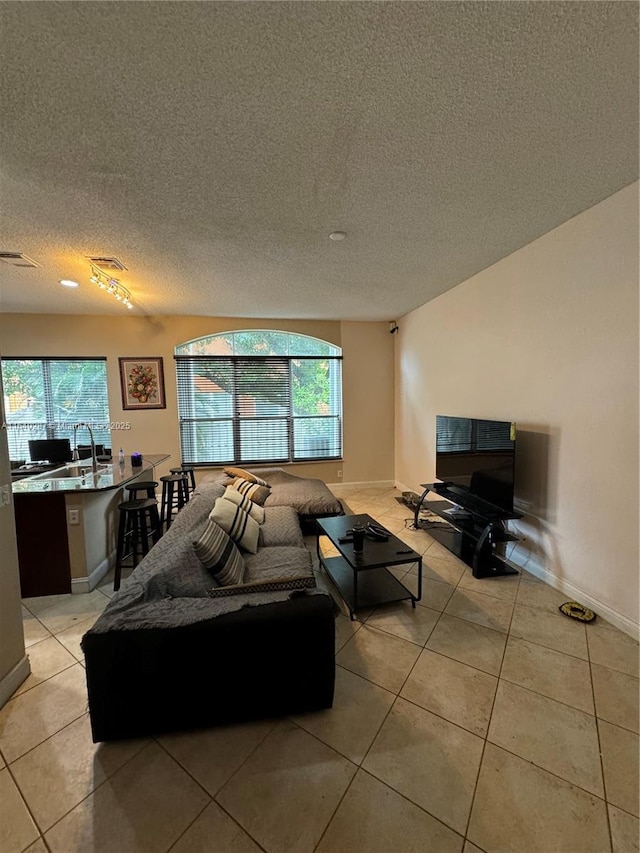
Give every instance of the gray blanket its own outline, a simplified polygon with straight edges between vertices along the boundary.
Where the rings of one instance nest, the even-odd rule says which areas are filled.
[[[208,598],[205,591],[216,585],[214,579],[199,561],[193,549],[193,542],[201,535],[216,498],[222,495],[226,486],[221,482],[200,485],[169,529],[124,583],[91,630],[97,632],[171,627],[192,624],[249,606],[257,606],[290,599],[291,591],[252,592],[221,598]],[[289,507],[265,508],[265,523],[261,532],[266,544],[254,555],[245,554],[245,581],[279,577],[295,577],[312,574],[312,560],[301,535],[295,512]],[[309,589],[303,594],[322,594],[319,590]]]

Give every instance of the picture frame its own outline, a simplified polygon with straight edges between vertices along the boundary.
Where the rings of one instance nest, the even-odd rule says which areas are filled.
[[[163,357],[119,357],[119,367],[123,410],[165,409],[166,405],[163,366]]]

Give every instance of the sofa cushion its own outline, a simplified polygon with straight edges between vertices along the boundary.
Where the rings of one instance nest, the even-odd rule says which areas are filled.
[[[260,526],[241,506],[222,497],[217,499],[211,512],[209,518],[216,522],[233,540],[241,548],[254,554],[257,552]]]
[[[232,478],[241,478],[260,485],[268,487],[269,483],[253,473],[242,468],[226,466],[223,470],[226,475]]]
[[[238,477],[233,480],[232,485],[235,489],[259,505],[263,505],[270,493],[270,488],[246,480]]]
[[[265,519],[259,530],[259,547],[269,547],[281,545],[296,545],[304,548],[304,541],[301,531],[297,513],[292,507],[264,507]]]
[[[214,521],[209,519],[205,528],[199,539],[193,543],[194,550],[200,560],[221,585],[242,583],[245,572],[245,565],[241,555],[230,536]]]
[[[283,470],[275,469],[268,474],[271,492],[264,502],[265,507],[274,506],[290,506],[295,508],[300,516],[315,516],[342,515],[344,511],[340,501],[321,480],[293,475]]]
[[[263,548],[259,548],[257,555],[247,555],[245,562],[245,583],[276,578],[285,578],[298,577],[304,575],[313,575],[311,553],[304,547],[286,545]]]
[[[235,503],[251,516],[258,524],[262,524],[265,519],[265,512],[263,507],[241,494],[238,490],[231,486],[226,486],[223,497]]]

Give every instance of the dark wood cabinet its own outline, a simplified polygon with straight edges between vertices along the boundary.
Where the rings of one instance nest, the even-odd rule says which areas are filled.
[[[14,505],[21,590],[21,596],[25,598],[41,595],[50,595],[71,592],[71,577],[66,518],[65,497],[64,493],[50,493],[42,494],[14,494]]]

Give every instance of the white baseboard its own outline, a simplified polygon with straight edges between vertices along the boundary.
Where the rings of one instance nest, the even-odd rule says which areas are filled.
[[[381,481],[372,481],[350,482],[346,482],[328,483],[326,484],[328,488],[346,486],[352,488],[363,488],[379,487],[390,488],[394,486],[394,480],[383,480]]]
[[[556,575],[539,562],[522,543],[516,543],[510,554],[508,562],[518,569],[524,568],[532,574],[566,595],[568,600],[574,600],[590,608],[598,615],[631,637],[636,640],[640,639],[640,625],[625,615],[617,611],[598,599],[591,596],[573,583]],[[341,485],[356,486],[393,486],[400,492],[417,490],[397,481],[382,481],[374,483],[350,483]],[[420,495],[424,489],[419,489],[416,493]]]
[[[115,564],[115,552],[107,558],[103,559],[99,565],[93,570],[89,576],[71,579],[72,594],[86,593],[90,592],[97,587],[99,583],[109,571],[111,566]]]
[[[587,607],[620,630],[636,640],[640,640],[640,626],[628,617],[620,613],[598,599],[591,596],[573,583],[552,573],[523,549],[518,552],[512,553],[508,562],[518,568],[526,568],[527,572],[542,580],[559,591],[567,595],[567,600],[575,601]]]
[[[409,491],[413,492],[415,490],[414,489],[403,484],[398,481],[394,481],[394,487],[401,492]],[[418,493],[417,491],[418,497],[421,493],[421,491],[420,490]]]
[[[0,709],[5,704],[15,691],[24,681],[29,675],[31,671],[30,667],[30,663],[26,653],[21,659],[0,682]]]

